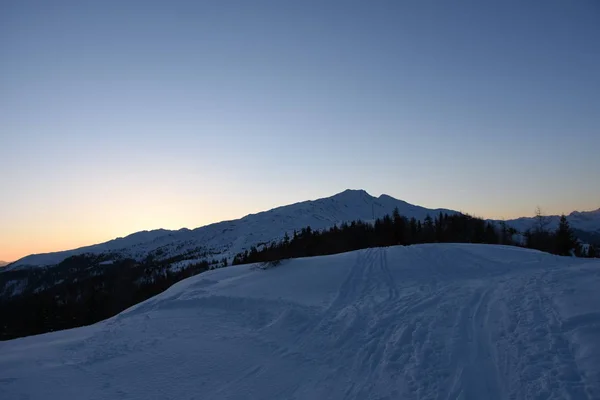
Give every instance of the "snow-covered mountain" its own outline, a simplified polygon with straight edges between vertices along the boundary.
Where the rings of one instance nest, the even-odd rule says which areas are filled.
[[[374,197],[363,190],[347,190],[330,197],[297,203],[246,216],[241,219],[217,223],[191,230],[187,229],[172,231],[162,229],[135,233],[126,237],[99,244],[71,250],[51,253],[30,255],[19,260],[9,266],[11,270],[28,266],[39,266],[54,265],[71,256],[86,253],[114,255],[116,257],[131,257],[139,260],[151,255],[159,259],[165,259],[180,255],[190,259],[232,257],[239,252],[249,248],[280,239],[287,233],[291,235],[294,231],[309,226],[313,229],[324,229],[340,223],[358,219],[369,220],[391,214],[396,206],[402,215],[423,220],[428,213],[433,216],[440,212],[455,213],[455,211],[443,209],[429,209],[411,204],[385,195]]]
[[[600,261],[562,257],[515,247],[484,245],[432,244],[369,249],[336,255],[289,260],[274,268],[263,270],[254,265],[243,265],[209,271],[179,282],[163,293],[96,325],[0,342],[0,391],[3,399],[145,399],[152,398],[191,399],[600,399],[600,273]]]
[[[589,232],[594,232],[600,234],[600,208],[593,211],[582,211],[584,212],[575,211],[566,216],[571,228]],[[533,227],[535,222],[535,217],[521,217],[521,218],[509,220],[506,221],[507,224],[522,232]],[[548,224],[547,229],[556,229],[559,223],[560,216],[553,215],[544,217],[547,221]]]
[[[141,260],[148,256],[158,259],[166,259],[178,256],[190,260],[230,258],[241,251],[280,239],[287,233],[291,235],[294,231],[309,226],[313,229],[324,229],[340,223],[359,219],[365,221],[391,214],[396,206],[402,215],[422,220],[429,214],[433,217],[440,212],[452,214],[457,211],[445,209],[429,209],[411,204],[384,194],[378,197],[371,196],[365,190],[347,190],[330,197],[301,202],[246,216],[240,219],[221,222],[190,230],[186,228],[174,231],[162,229],[139,232],[103,243],[71,250],[27,256],[8,266],[5,270],[11,270],[32,266],[45,266],[54,265],[71,256],[86,253],[100,254],[117,258],[126,257]],[[585,231],[600,233],[600,210],[585,212],[573,212],[568,217],[572,227]],[[506,221],[508,225],[522,232],[531,227],[535,218],[525,217]],[[549,228],[556,228],[559,216],[550,216],[549,221]]]

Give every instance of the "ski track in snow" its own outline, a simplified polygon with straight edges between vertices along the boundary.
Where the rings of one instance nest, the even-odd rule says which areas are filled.
[[[276,268],[264,270],[245,265],[207,272],[179,283],[167,291],[104,322],[92,326],[0,343],[0,394],[2,399],[56,399],[73,398],[106,399],[423,399],[600,399],[600,262],[552,256],[538,252],[500,246],[470,245],[426,245],[369,249],[339,255],[286,261]]]

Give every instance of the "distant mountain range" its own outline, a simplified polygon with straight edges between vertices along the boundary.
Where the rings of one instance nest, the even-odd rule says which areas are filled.
[[[569,214],[567,218],[571,227],[577,230],[585,231],[600,234],[600,208],[593,211],[582,211],[584,212],[575,211]],[[535,217],[522,217],[517,219],[507,220],[506,223],[518,230],[523,232],[532,227],[535,221]],[[556,229],[559,222],[560,216],[556,215],[544,216],[548,229]]]
[[[72,250],[27,256],[11,264],[7,269],[12,270],[32,266],[47,266],[57,264],[70,256],[87,253],[100,254],[116,258],[133,258],[139,260],[149,257],[156,259],[167,259],[178,256],[183,259],[195,260],[221,258],[231,258],[236,254],[253,246],[260,246],[282,238],[286,233],[291,236],[294,231],[309,226],[313,229],[324,229],[343,222],[358,220],[368,221],[392,213],[397,206],[401,215],[422,220],[429,214],[433,217],[441,212],[451,214],[459,212],[446,209],[430,209],[410,204],[384,194],[378,197],[371,196],[365,190],[347,190],[333,196],[310,201],[301,202],[246,216],[241,219],[221,222],[194,229],[169,230],[161,229],[139,232],[103,243]],[[600,209],[595,211],[571,213],[568,218],[573,228],[585,235],[600,236]],[[524,231],[532,226],[534,218],[523,218],[505,221],[509,225],[520,231]],[[555,227],[558,223],[558,216],[548,216],[549,227]]]
[[[3,267],[9,264],[9,263],[4,261],[0,261],[0,267]]]

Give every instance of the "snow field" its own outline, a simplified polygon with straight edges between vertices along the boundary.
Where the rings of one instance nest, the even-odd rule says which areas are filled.
[[[167,291],[108,320],[92,326],[0,343],[0,391],[2,399],[249,399],[600,399],[600,262],[554,256],[535,251],[502,246],[433,244],[415,246],[368,249],[344,254],[284,261],[279,267],[263,270],[249,264],[210,271],[179,282]]]

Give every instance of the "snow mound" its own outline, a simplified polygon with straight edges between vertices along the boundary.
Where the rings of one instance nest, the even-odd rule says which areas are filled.
[[[500,246],[437,244],[370,249],[330,256],[288,260],[268,270],[246,265],[213,270],[182,281],[162,294],[137,305],[108,320],[95,325],[0,343],[0,390],[3,399],[125,398],[288,399],[419,399],[600,398],[600,279],[600,262],[555,256],[530,250]]]

